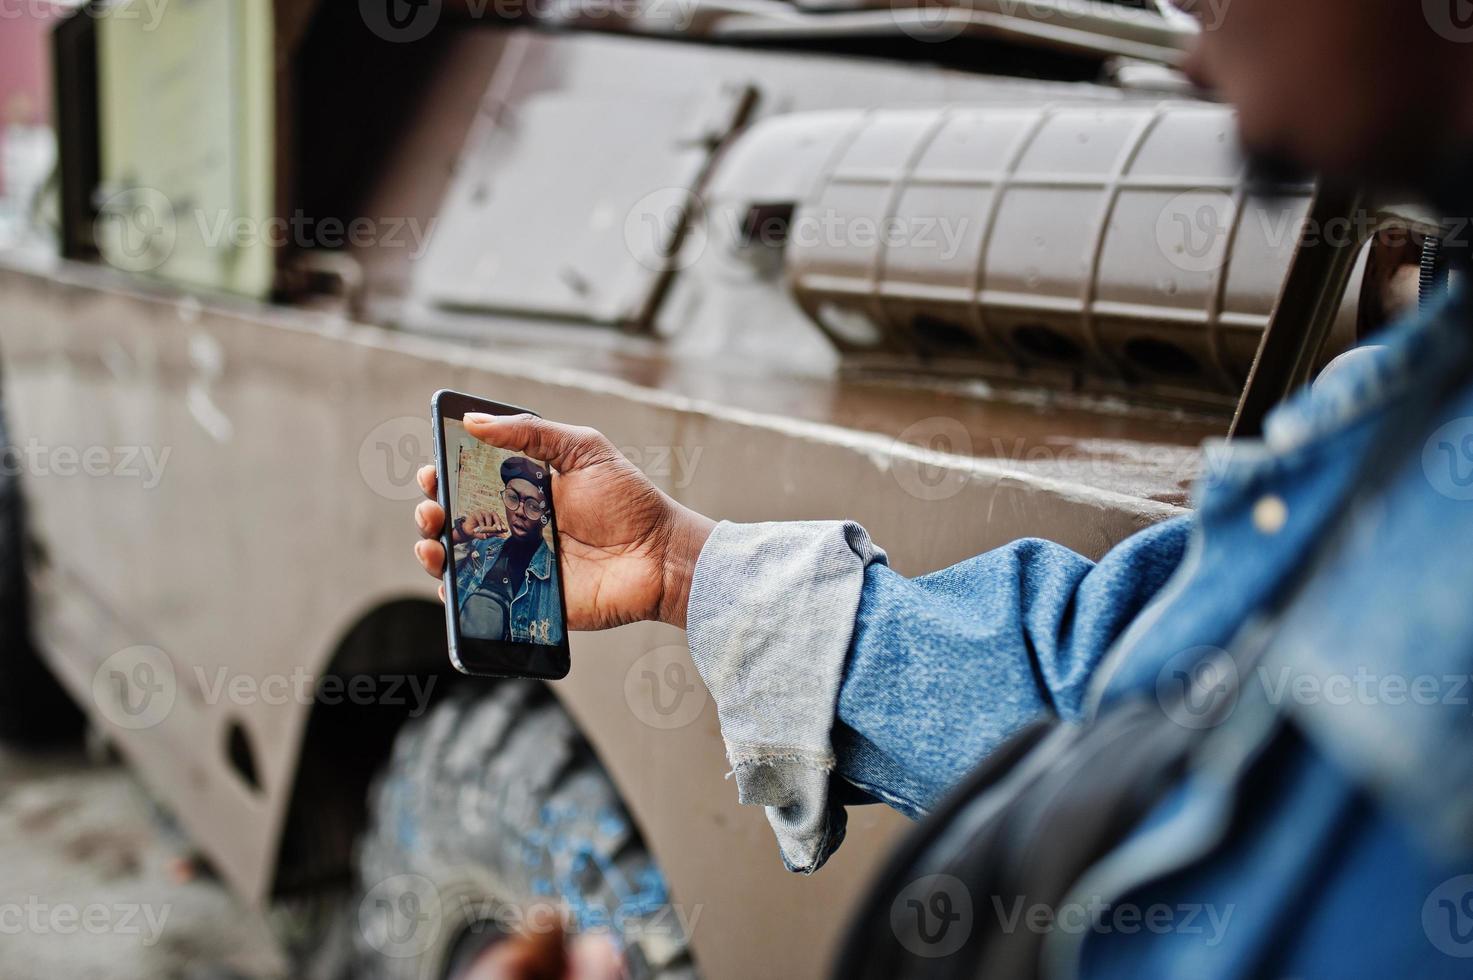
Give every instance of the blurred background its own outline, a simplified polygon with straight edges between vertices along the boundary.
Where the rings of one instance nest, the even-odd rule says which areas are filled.
[[[640,977],[822,976],[848,908],[900,821],[871,807],[851,811],[850,845],[812,880],[785,873],[760,813],[736,806],[714,713],[678,632],[652,623],[574,639],[574,675],[554,686],[464,678],[449,670],[435,589],[411,561],[413,469],[430,459],[429,395],[449,386],[601,429],[664,490],[695,508],[732,521],[851,517],[865,524],[906,574],[929,570],[1024,535],[1045,536],[1090,555],[1188,505],[1202,440],[1255,430],[1265,406],[1399,311],[1444,289],[1436,222],[1398,201],[1350,202],[1303,176],[1251,176],[1234,140],[1232,113],[1176,71],[1184,41],[1211,27],[1154,0],[149,0],[106,3],[0,0],[0,737],[0,975],[7,977],[455,977],[550,902],[580,931],[608,934]],[[1309,328],[1290,346],[1267,339],[1287,310]],[[1307,228],[1334,247],[1300,256]]]

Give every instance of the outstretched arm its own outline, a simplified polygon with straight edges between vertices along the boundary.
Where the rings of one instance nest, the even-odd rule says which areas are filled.
[[[718,526],[661,493],[599,432],[527,416],[465,416],[466,429],[484,442],[544,459],[553,466],[569,627],[596,630],[648,618],[686,627],[694,662],[714,697],[742,802],[766,806],[790,868],[815,870],[842,838],[843,811],[829,791],[835,777],[914,816],[1014,731],[1045,712],[1077,717],[1086,688],[1106,650],[1179,563],[1188,530],[1185,520],[1168,522],[1125,541],[1098,565],[1048,542],[1024,540],[913,581],[894,573],[862,527],[845,521]],[[435,469],[425,468],[419,478],[428,498],[415,511],[422,537],[415,551],[426,571],[438,578],[446,557],[438,539],[446,517],[435,501]]]
[[[833,776],[916,817],[1013,732],[1048,713],[1075,719],[1103,655],[1179,564],[1189,531],[1186,518],[1149,528],[1121,544],[1097,564],[1051,542],[1024,539],[931,575],[909,580],[890,569],[862,527],[842,522],[717,525],[700,556],[691,590],[687,628],[694,660],[714,696],[742,802],[766,806],[788,867],[808,873],[821,865],[843,837],[843,809],[833,795]]]

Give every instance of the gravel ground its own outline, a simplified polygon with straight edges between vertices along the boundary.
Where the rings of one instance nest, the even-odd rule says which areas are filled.
[[[80,751],[33,756],[0,750],[0,978],[20,980],[284,980],[287,972],[262,917],[236,900],[217,880],[195,871],[186,842],[172,831],[131,774],[118,764],[94,764]]]

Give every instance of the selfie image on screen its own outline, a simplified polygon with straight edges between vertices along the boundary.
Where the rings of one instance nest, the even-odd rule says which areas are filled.
[[[462,635],[477,639],[558,645],[563,639],[557,563],[550,515],[551,497],[550,472],[543,462],[483,444],[469,435],[459,421],[447,419],[444,424],[449,471],[453,554],[458,618]]]

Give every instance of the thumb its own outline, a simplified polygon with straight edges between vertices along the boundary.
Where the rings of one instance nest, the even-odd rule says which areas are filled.
[[[495,416],[481,413],[467,413],[462,419],[467,431],[478,440],[498,448],[525,453],[564,472],[588,465],[612,451],[612,443],[597,430],[550,421],[534,415]]]

